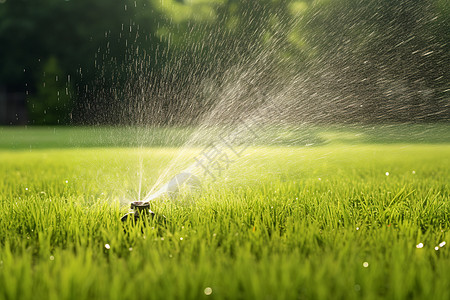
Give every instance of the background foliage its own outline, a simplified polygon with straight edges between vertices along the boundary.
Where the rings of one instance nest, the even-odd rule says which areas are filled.
[[[241,65],[257,60],[259,53],[271,47],[276,49],[271,52],[287,65],[277,68],[277,73],[303,72],[315,81],[326,80],[327,85],[309,88],[321,91],[325,99],[338,97],[341,107],[351,107],[357,98],[364,98],[364,109],[359,118],[376,121],[375,115],[396,121],[419,120],[448,120],[450,114],[448,105],[449,67],[450,2],[446,0],[409,1],[395,2],[384,0],[297,1],[279,0],[242,1],[228,0],[120,0],[116,1],[60,0],[0,0],[0,86],[11,92],[27,93],[29,124],[86,123],[121,123],[127,115],[110,114],[101,118],[103,110],[112,106],[123,112],[130,106],[128,98],[145,97],[145,103],[151,103],[153,114],[145,119],[152,119],[157,112],[161,118],[154,122],[168,123],[168,117],[184,98],[199,98],[199,92],[185,87],[198,85],[207,79],[220,80],[220,74],[234,66]],[[58,84],[49,83],[53,80],[46,72],[50,62],[58,69]],[[345,109],[340,117],[345,117],[353,112]],[[52,100],[58,92],[60,96],[58,101]],[[47,112],[44,118],[41,113],[44,108]],[[61,89],[65,91],[62,100]]]

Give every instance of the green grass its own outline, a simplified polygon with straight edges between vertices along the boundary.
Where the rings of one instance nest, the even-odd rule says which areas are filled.
[[[321,142],[317,147],[285,146],[262,146],[248,150],[248,158],[234,163],[219,180],[205,185],[202,194],[194,194],[193,205],[182,202],[156,202],[151,208],[158,214],[155,219],[124,227],[119,218],[127,209],[117,203],[120,198],[137,195],[140,162],[143,162],[143,194],[148,190],[179,149],[162,147],[164,133],[149,134],[157,147],[135,148],[132,142],[119,149],[115,143],[104,144],[94,143],[101,130],[103,136],[115,136],[118,129],[56,129],[62,140],[54,137],[50,129],[0,129],[0,250],[0,299],[194,299],[205,298],[230,299],[450,299],[450,214],[449,191],[450,140],[446,140],[448,125],[430,126],[420,140],[417,135],[423,127],[402,127],[396,135],[394,128],[368,130],[330,128],[314,129],[314,139]],[[40,135],[31,148],[26,146],[28,130]],[[77,148],[77,135],[93,142]],[[202,149],[191,149],[184,154],[188,160]],[[134,141],[135,137],[124,133],[125,140]],[[205,294],[206,288],[213,289],[210,297]]]
[[[195,130],[190,127],[147,127],[142,127],[0,127],[0,149],[7,150],[29,150],[55,148],[81,148],[116,147],[181,147]],[[450,125],[444,124],[396,124],[379,126],[366,125],[312,126],[304,125],[286,130],[269,128],[258,132],[269,132],[268,136],[271,144],[287,146],[295,145],[302,146],[306,144],[321,145],[329,143],[362,144],[384,143],[382,144],[402,143],[443,144],[450,143]],[[258,143],[264,145],[267,140],[263,135]],[[204,144],[206,140],[199,140],[200,145]]]

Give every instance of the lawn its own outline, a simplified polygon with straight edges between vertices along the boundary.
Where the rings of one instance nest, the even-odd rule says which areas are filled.
[[[429,125],[351,128],[329,127],[311,128],[307,143],[300,137],[294,145],[283,140],[275,145],[256,145],[248,149],[245,159],[236,161],[215,181],[205,181],[201,192],[185,195],[174,201],[159,200],[151,204],[156,218],[123,225],[119,219],[128,209],[123,203],[146,193],[180,150],[183,140],[193,129],[49,128],[0,128],[0,299],[237,299],[450,299],[450,205],[449,201],[450,163],[450,126]],[[187,162],[203,149],[197,146],[182,152]],[[301,133],[293,129],[284,133],[287,138]],[[145,134],[144,144],[140,134]]]

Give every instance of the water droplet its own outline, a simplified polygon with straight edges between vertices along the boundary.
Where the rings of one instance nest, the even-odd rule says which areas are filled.
[[[51,255],[49,259],[52,261],[55,259],[54,256]]]
[[[437,245],[434,249],[437,251],[438,249],[439,251],[439,247]]]
[[[412,174],[416,174],[416,173],[413,169]]]
[[[128,250],[131,252],[133,249],[131,246]]]
[[[25,188],[26,191],[28,191],[28,188]]]
[[[364,262],[363,265],[364,268],[366,268],[370,265],[369,264],[368,262]]]
[[[180,240],[183,240],[183,237],[180,237]]]
[[[442,248],[443,247],[446,245],[446,242],[444,241],[440,243],[439,246],[440,247]]]
[[[161,241],[164,241],[164,237],[161,237]]]
[[[68,180],[66,180],[65,183],[68,183]]]
[[[108,251],[110,249],[110,245],[109,244],[105,244],[104,248],[105,247]]]
[[[356,227],[356,230],[359,230],[359,227]]]
[[[416,245],[416,248],[421,249],[419,248],[423,248],[424,244],[422,243],[420,243]]]
[[[204,290],[205,295],[209,295],[208,296],[212,294],[212,288],[208,287]]]
[[[388,176],[389,176],[389,172],[386,172],[385,175]]]

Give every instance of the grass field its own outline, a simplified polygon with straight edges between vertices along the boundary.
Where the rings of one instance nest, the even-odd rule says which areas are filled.
[[[318,128],[314,130],[315,146],[261,145],[249,150],[248,159],[235,163],[222,178],[204,187],[203,193],[192,195],[194,204],[158,201],[151,206],[157,217],[152,220],[139,222],[134,226],[121,224],[120,217],[128,210],[117,200],[137,192],[139,175],[137,170],[143,161],[143,189],[148,189],[179,149],[181,141],[164,146],[164,134],[184,136],[190,130],[175,129],[158,131],[145,148],[135,148],[138,139],[127,130],[72,128],[0,128],[0,299],[244,299],[450,299],[450,205],[449,201],[450,163],[450,126],[438,125],[365,129],[360,133],[355,129]],[[185,152],[186,160],[200,150],[195,148]]]

